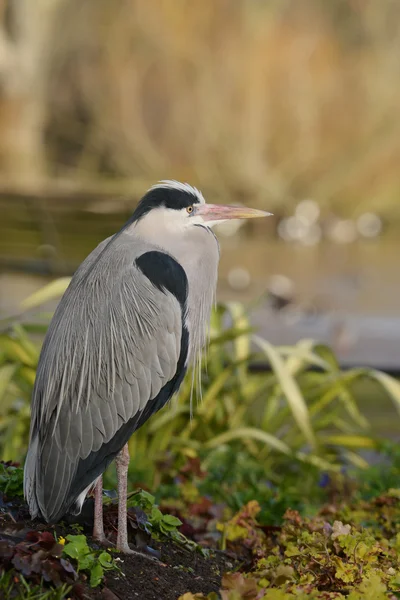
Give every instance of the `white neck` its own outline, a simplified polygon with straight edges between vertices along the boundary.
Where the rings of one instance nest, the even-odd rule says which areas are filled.
[[[185,270],[188,281],[188,309],[187,322],[190,339],[190,348],[189,361],[193,362],[199,355],[207,340],[211,310],[214,303],[218,276],[219,248],[218,242],[211,230],[201,226],[178,227],[178,231],[168,219],[160,222],[158,211],[152,211],[147,215],[131,226],[127,232],[133,235],[138,236],[174,257]]]

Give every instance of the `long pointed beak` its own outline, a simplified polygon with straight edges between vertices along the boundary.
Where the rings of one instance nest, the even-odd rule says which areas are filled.
[[[244,219],[266,217],[271,216],[272,213],[250,208],[225,205],[215,205],[206,203],[206,204],[197,205],[195,211],[195,215],[199,215],[203,218],[205,222],[210,221],[215,221],[237,219]]]

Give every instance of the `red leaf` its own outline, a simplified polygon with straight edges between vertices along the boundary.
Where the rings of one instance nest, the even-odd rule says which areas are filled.
[[[37,543],[39,539],[39,532],[35,531],[28,531],[26,535],[26,541],[34,543]]]
[[[46,532],[39,532],[39,538],[38,542],[41,547],[47,550],[50,550],[56,543],[56,541],[53,534],[49,532],[45,531]]]

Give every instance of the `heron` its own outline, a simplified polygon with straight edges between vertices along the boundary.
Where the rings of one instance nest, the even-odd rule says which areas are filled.
[[[164,180],[151,187],[143,196],[132,215],[119,232],[100,243],[78,268],[56,309],[43,342],[32,396],[29,446],[24,471],[24,493],[32,519],[39,518],[48,523],[57,523],[67,514],[79,514],[88,492],[94,489],[94,517],[93,538],[107,544],[103,523],[102,474],[115,458],[118,492],[118,528],[116,546],[123,553],[137,553],[128,545],[127,524],[127,479],[129,460],[128,442],[131,436],[178,391],[189,366],[196,363],[207,340],[209,321],[216,291],[220,247],[211,227],[226,220],[263,217],[271,213],[244,207],[208,204],[198,189],[186,183]]]

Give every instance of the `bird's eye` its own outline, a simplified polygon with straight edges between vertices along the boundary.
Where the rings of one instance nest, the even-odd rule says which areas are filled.
[[[193,206],[188,206],[186,209],[189,214],[193,212]]]

